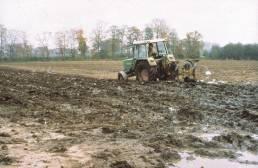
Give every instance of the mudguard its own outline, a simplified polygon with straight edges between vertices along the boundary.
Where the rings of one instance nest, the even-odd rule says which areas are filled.
[[[128,80],[128,76],[124,71],[120,71],[119,73],[118,71],[118,80]]]

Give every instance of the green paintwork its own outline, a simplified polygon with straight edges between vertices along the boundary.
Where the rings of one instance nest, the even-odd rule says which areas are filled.
[[[166,45],[166,41],[157,39],[157,40],[138,41],[133,44],[132,48],[130,48],[130,58],[123,60],[123,74],[125,73],[126,78],[131,77],[136,75],[136,69],[135,69],[138,63],[143,61],[147,61],[149,66],[152,67],[156,68],[158,73],[156,73],[157,77],[157,78],[166,79],[170,79],[170,77],[174,79],[180,79],[179,76],[181,76],[184,80],[189,78],[190,79],[196,80],[195,75],[195,69],[198,61],[192,60],[191,61],[193,64],[189,72],[184,69],[184,65],[181,67],[178,66],[179,62],[175,60],[173,54],[168,52]],[[141,48],[142,44],[147,46],[144,48],[149,48],[149,43],[155,43],[157,55],[155,56],[149,56],[149,53]],[[173,65],[173,69],[171,69],[171,65]]]
[[[123,60],[123,67],[125,72],[128,72],[134,68],[135,60],[134,58],[131,58]]]

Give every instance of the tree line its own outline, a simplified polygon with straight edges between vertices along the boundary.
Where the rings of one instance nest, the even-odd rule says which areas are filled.
[[[26,32],[16,30],[8,29],[2,25],[0,25],[0,59],[12,60],[26,58],[34,58],[39,57],[48,59],[52,57],[64,57],[68,56],[70,57],[81,56],[85,56],[87,52],[87,46],[86,41],[88,40],[84,37],[84,33],[82,29],[73,29],[66,31],[61,31],[53,33],[51,32],[44,32],[36,35],[35,39],[37,43],[37,47],[35,47],[29,42],[28,37]],[[55,44],[55,48],[50,48],[50,40],[54,40]]]
[[[35,37],[36,45],[29,42],[26,32],[15,30],[9,30],[4,25],[0,25],[0,60],[13,60],[21,58],[33,59],[38,58],[50,59],[55,58],[90,58],[123,58],[128,56],[129,52],[129,48],[135,40],[148,40],[156,38],[164,38],[168,41],[167,45],[169,50],[178,58],[199,58],[202,56],[209,58],[224,59],[222,58],[233,59],[257,59],[257,45],[229,44],[223,47],[220,47],[216,45],[212,47],[210,51],[206,50],[203,50],[204,43],[202,39],[202,35],[198,31],[188,32],[184,38],[180,39],[175,29],[171,29],[164,19],[153,19],[150,23],[146,24],[142,30],[136,26],[131,26],[125,25],[121,26],[113,25],[109,26],[104,22],[98,22],[88,37],[82,29],[72,29],[64,31],[52,32],[46,32],[40,33]]]
[[[239,43],[235,44],[231,43],[221,47],[218,45],[213,45],[210,51],[205,50],[203,54],[205,57],[213,59],[233,59],[238,60],[242,59],[251,60],[258,60],[258,44],[243,44]]]

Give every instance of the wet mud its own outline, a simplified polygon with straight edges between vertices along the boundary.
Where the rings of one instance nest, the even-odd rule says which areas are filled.
[[[258,152],[258,141],[257,137],[258,131],[258,89],[257,85],[189,83],[162,81],[140,84],[135,81],[121,82],[114,80],[102,80],[72,75],[65,75],[42,72],[34,72],[0,67],[0,167],[75,167],[98,168],[149,168],[180,167],[180,163],[186,159],[180,153],[188,152],[187,160],[194,160],[198,158],[221,159],[230,159],[238,163],[245,162],[245,166],[258,166],[258,161],[241,160],[244,151],[256,156]]]

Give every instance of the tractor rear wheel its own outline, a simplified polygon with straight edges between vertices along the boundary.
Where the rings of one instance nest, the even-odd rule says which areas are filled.
[[[135,70],[136,74],[136,79],[141,82],[143,82],[152,81],[156,79],[156,75],[157,71],[156,67],[152,67],[146,62],[142,62],[138,63]]]

